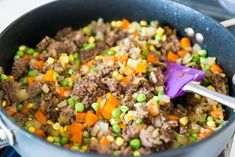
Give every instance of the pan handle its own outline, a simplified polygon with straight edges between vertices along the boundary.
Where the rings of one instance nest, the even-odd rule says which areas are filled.
[[[235,26],[235,18],[234,18],[220,22],[220,24],[224,26],[225,27]]]
[[[1,117],[0,118],[0,149],[5,147],[8,146],[13,146],[15,143],[14,136],[12,132],[13,131],[10,131],[3,121]]]

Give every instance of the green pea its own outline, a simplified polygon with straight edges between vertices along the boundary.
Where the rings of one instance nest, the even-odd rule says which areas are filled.
[[[140,108],[138,107],[142,106],[142,103],[135,103],[134,106],[136,108]]]
[[[23,57],[24,56],[24,52],[19,50],[16,52],[16,56]]]
[[[162,36],[158,35],[156,35],[155,38],[155,40],[160,41],[162,40]]]
[[[8,76],[4,74],[1,74],[1,80],[7,80],[8,78]]]
[[[60,141],[60,144],[63,145],[67,144],[69,141],[70,140],[66,137],[62,137]]]
[[[194,55],[192,58],[192,62],[198,62],[199,58],[198,56]]]
[[[28,76],[31,77],[36,77],[37,75],[37,71],[33,71],[32,70],[28,71]]]
[[[137,101],[140,102],[145,102],[147,97],[146,96],[145,94],[141,93],[137,95]]]
[[[57,81],[59,77],[59,74],[57,73],[55,73],[55,76],[54,76]]]
[[[206,86],[210,85],[210,80],[206,78],[203,78],[202,83],[205,87]]]
[[[82,103],[76,103],[75,106],[75,110],[78,112],[83,112],[85,108],[84,104]]]
[[[208,116],[207,119],[207,121],[214,121],[214,117],[210,116]]]
[[[69,86],[69,81],[65,80],[63,80],[62,79],[61,84],[63,87]]]
[[[142,124],[143,122],[144,121],[140,118],[139,118],[134,122],[137,124]]]
[[[96,44],[94,43],[88,43],[90,44],[85,43],[82,47],[87,50],[92,49],[96,47]]]
[[[155,96],[154,95],[153,100],[158,103],[159,101],[160,103],[160,97],[159,96]]]
[[[146,74],[146,78],[149,79],[151,72],[152,71],[147,71]]]
[[[27,52],[29,55],[33,55],[35,51],[33,48],[29,48]]]
[[[52,137],[54,138],[54,142],[56,143],[60,143],[61,139],[59,136],[54,136],[56,137]]]
[[[207,58],[203,57],[200,57],[200,62],[201,64],[205,64],[207,62]]]
[[[206,57],[207,53],[207,51],[206,50],[202,50],[198,52],[199,55],[203,57]]]
[[[80,53],[74,53],[74,57],[75,61],[76,59],[80,59],[79,54]]]
[[[197,138],[198,135],[195,133],[194,133],[190,136],[193,137],[194,139],[198,139]]]
[[[47,50],[42,50],[44,51],[41,53],[46,54],[49,52]]]
[[[113,131],[116,133],[120,133],[121,131],[121,129],[118,124],[114,124],[112,127]]]
[[[26,77],[24,77],[20,79],[20,81],[23,85],[27,85],[28,83],[28,81]]]
[[[17,111],[19,112],[23,109],[24,105],[22,104],[18,104],[17,107]]]
[[[89,142],[89,138],[83,138],[83,142],[84,144],[88,144]]]
[[[143,51],[142,54],[143,58],[147,58],[148,54],[148,52],[147,51]]]
[[[107,55],[111,56],[115,54],[113,51],[109,50],[108,52],[107,50]]]
[[[73,69],[69,69],[68,72],[68,73],[71,77],[74,73],[74,70]]]
[[[120,110],[124,113],[128,111],[129,109],[127,106],[123,105],[120,107]]]
[[[118,108],[117,108],[112,111],[112,115],[114,118],[118,118],[120,116],[121,112],[122,111]]]
[[[88,131],[84,131],[83,133],[83,137],[88,138],[89,138],[89,132]]]
[[[95,68],[91,68],[89,71],[89,73],[95,73],[96,71],[96,69]]]
[[[220,119],[219,122],[220,124],[224,124],[226,122],[222,119]]]
[[[70,105],[74,105],[75,103],[75,99],[71,97],[69,99],[68,97],[67,103]]]
[[[111,125],[115,125],[118,124],[117,120],[113,118],[112,117],[109,121]]]
[[[159,90],[158,92],[158,96],[161,96],[165,94],[164,91],[165,90]]]
[[[92,103],[92,105],[91,105],[94,110],[97,111],[99,110],[99,104],[97,103]]]
[[[130,142],[130,144],[131,148],[135,150],[141,147],[141,143],[139,139],[132,139]]]
[[[74,64],[79,65],[80,65],[80,60],[78,59],[76,60],[74,60]]]
[[[210,66],[208,65],[204,65],[202,69],[205,71],[209,71],[210,70]]]

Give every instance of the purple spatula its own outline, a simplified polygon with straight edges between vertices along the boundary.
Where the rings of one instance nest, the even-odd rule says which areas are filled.
[[[167,62],[168,69],[163,73],[167,76],[166,89],[166,94],[172,99],[185,94],[185,92],[197,93],[198,94],[215,100],[225,105],[235,109],[235,99],[229,96],[224,95],[208,89],[202,86],[198,83],[202,80],[205,75],[205,72],[201,70],[191,68],[175,63],[171,62]]]

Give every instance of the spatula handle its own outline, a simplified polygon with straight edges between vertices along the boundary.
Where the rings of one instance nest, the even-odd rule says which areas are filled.
[[[208,89],[193,81],[190,82],[186,85],[183,87],[183,91],[188,92],[199,94],[199,95],[207,97],[216,101],[231,108],[235,109],[235,98],[234,98],[230,96],[224,95],[214,91]]]

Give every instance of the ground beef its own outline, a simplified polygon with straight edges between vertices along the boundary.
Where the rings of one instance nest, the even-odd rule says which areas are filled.
[[[61,110],[59,114],[58,120],[62,125],[66,125],[70,124],[72,119],[74,116],[74,107],[71,105],[69,105],[65,107],[61,109]]]
[[[173,34],[167,37],[167,40],[164,42],[162,42],[160,52],[161,50],[162,55],[163,55],[165,56],[168,52],[172,51],[170,52],[178,52],[176,51],[180,50],[180,46],[179,41],[176,35],[176,33]]]
[[[43,124],[41,127],[42,131],[47,135],[50,135],[52,130],[52,126],[49,124]]]
[[[36,96],[41,93],[41,88],[42,84],[38,82],[31,84],[27,87],[27,91],[29,98],[32,98]]]
[[[82,49],[84,50],[80,50],[80,56],[82,63],[88,62],[89,61],[94,58],[94,57],[100,53],[100,50],[96,48],[94,49],[88,50]]]
[[[16,59],[14,62],[11,73],[11,75],[13,75],[15,80],[18,80],[26,74],[28,70],[29,66],[29,62],[23,59]]]
[[[211,84],[217,89],[215,90],[223,94],[228,94],[228,89],[229,91],[228,86],[228,81],[226,77],[222,77],[222,76],[216,73],[213,73],[211,79]]]
[[[150,74],[149,79],[150,83],[154,85],[155,86],[164,86],[165,83],[167,78],[166,77],[163,73],[161,69],[158,67],[156,68],[154,68],[152,72]]]
[[[197,99],[194,94],[188,93],[187,92],[186,99],[187,105],[192,105],[193,106],[198,104],[199,102],[200,104],[200,99]]]
[[[43,50],[47,50],[46,49],[50,44],[50,42],[51,44],[54,40],[47,36],[41,40],[37,45],[37,50],[40,52],[45,51]]]
[[[58,40],[60,40],[65,37],[70,33],[73,31],[71,27],[66,27],[56,33],[55,39]]]
[[[113,32],[109,32],[111,33],[108,33],[105,39],[106,44],[110,45],[108,46],[112,46],[117,42],[118,38],[118,35]]]
[[[24,124],[27,120],[27,118],[22,114],[18,112],[16,114],[15,113],[13,117],[16,121],[16,122],[22,126],[24,125]]]
[[[117,80],[112,78],[106,78],[108,77],[101,79],[101,82],[106,85],[107,85],[110,92],[115,96],[119,96],[121,94],[121,90],[122,90],[120,85],[118,81]]]
[[[56,55],[64,52],[67,52],[68,48],[68,45],[66,43],[59,41],[54,41],[56,42],[52,42],[47,48],[48,51],[51,55],[55,57],[56,56],[58,56]]]
[[[5,98],[6,98],[8,104],[11,105],[16,104],[18,101],[18,99],[15,92],[14,82],[10,80],[5,80],[1,82],[1,87],[3,90],[5,94]]]
[[[75,82],[73,89],[72,94],[78,96],[82,102],[86,105],[86,108],[90,108],[91,103],[98,98],[98,97],[103,95],[104,93],[105,95],[105,90],[101,89],[95,82],[86,78],[83,78]]]

